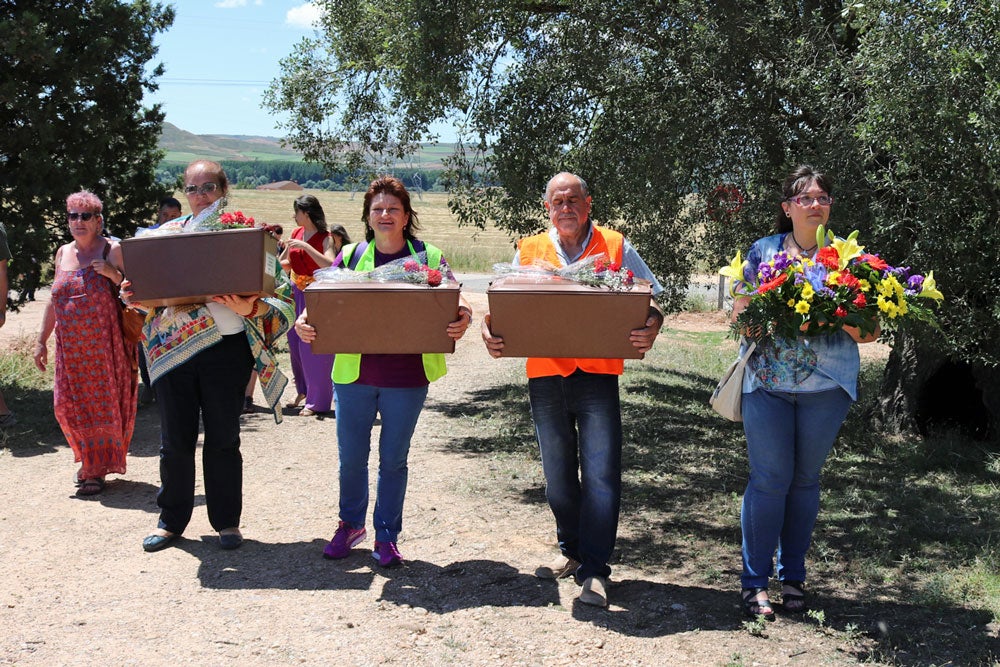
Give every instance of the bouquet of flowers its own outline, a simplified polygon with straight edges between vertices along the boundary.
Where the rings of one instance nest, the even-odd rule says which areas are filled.
[[[791,257],[782,251],[756,268],[757,286],[747,281],[744,276],[745,263],[738,252],[730,265],[718,271],[731,279],[731,294],[735,297],[751,297],[748,306],[737,318],[734,328],[753,340],[774,337],[793,338],[800,335],[810,336],[830,334],[848,326],[857,327],[862,334],[872,334],[880,320],[887,329],[906,319],[920,320],[935,325],[934,313],[929,303],[942,300],[944,295],[937,289],[932,270],[925,276],[914,272],[908,267],[893,267],[876,254],[868,253],[857,242],[857,231],[840,240],[821,226],[817,233],[818,250],[814,259],[802,256]]]
[[[414,257],[397,259],[377,267],[370,271],[356,271],[345,268],[327,268],[314,271],[313,279],[318,282],[399,282],[436,287],[445,283],[455,283],[449,277],[450,270],[443,260],[436,270],[427,265],[426,252],[420,252]]]
[[[493,271],[499,276],[518,276],[536,282],[566,280],[585,285],[607,288],[612,291],[620,291],[631,290],[636,282],[632,271],[610,261],[605,253],[595,256],[586,257],[564,267],[556,267],[541,259],[528,266],[517,266],[509,264],[494,264]]]

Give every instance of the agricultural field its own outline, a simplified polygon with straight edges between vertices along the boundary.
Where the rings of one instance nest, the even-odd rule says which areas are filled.
[[[422,230],[416,236],[442,248],[452,267],[461,272],[489,272],[494,263],[511,261],[514,250],[514,243],[507,233],[495,227],[483,230],[461,225],[448,209],[446,193],[423,193],[422,198],[413,197],[413,208],[417,211]],[[342,224],[355,241],[364,240],[364,227],[361,220],[363,193],[333,192],[318,190],[294,191],[273,191],[232,189],[230,193],[228,211],[240,210],[259,221],[283,225],[286,236],[294,229],[292,206],[295,199],[302,194],[312,194],[320,200],[329,222]],[[182,203],[188,213],[186,201],[181,192],[174,194]]]

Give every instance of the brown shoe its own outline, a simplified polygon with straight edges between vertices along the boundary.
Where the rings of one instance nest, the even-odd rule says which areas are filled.
[[[578,599],[583,603],[593,606],[604,608],[608,607],[608,602],[606,590],[606,579],[602,577],[589,577],[584,581],[582,589]]]
[[[285,404],[285,408],[292,409],[298,408],[303,402],[306,398],[306,394],[298,394],[294,402],[290,402]]]
[[[535,577],[546,579],[559,579],[568,577],[574,574],[581,564],[577,561],[564,555],[560,554],[551,564],[539,567],[535,572]]]

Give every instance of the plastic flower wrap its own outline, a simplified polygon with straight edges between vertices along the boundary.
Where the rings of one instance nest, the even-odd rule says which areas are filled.
[[[499,277],[518,276],[520,282],[548,282],[565,280],[580,284],[606,288],[613,291],[631,290],[635,284],[635,279],[632,271],[610,261],[605,253],[595,256],[586,257],[564,267],[557,267],[543,260],[537,260],[532,264],[523,266],[507,264],[495,264],[493,270]]]
[[[443,259],[437,269],[430,268],[427,264],[426,252],[422,251],[413,256],[397,259],[377,267],[370,271],[357,271],[345,268],[327,268],[316,270],[313,274],[314,282],[331,283],[396,282],[423,285],[433,287],[458,284],[451,275],[451,271]]]
[[[135,236],[138,237],[225,230],[251,228],[261,228],[276,238],[281,235],[282,229],[280,225],[271,225],[256,221],[253,217],[247,216],[241,211],[227,212],[222,211],[226,203],[226,198],[221,198],[210,205],[197,215],[186,220],[182,218],[167,222],[155,228],[138,228]]]
[[[864,252],[865,248],[857,243],[857,230],[844,239],[836,238],[821,227],[817,233],[818,249],[814,258],[800,256],[792,257],[782,251],[756,267],[757,284],[746,282],[744,274],[745,263],[738,252],[729,265],[718,271],[731,279],[731,294],[735,297],[751,297],[748,306],[737,318],[734,328],[755,341],[767,337],[793,338],[800,335],[811,336],[831,334],[847,326],[857,327],[862,334],[872,334],[880,322],[883,329],[892,329],[905,320],[920,320],[936,326],[933,305],[944,297],[938,289],[932,271],[925,276],[912,271],[910,267],[893,267],[876,254]]]

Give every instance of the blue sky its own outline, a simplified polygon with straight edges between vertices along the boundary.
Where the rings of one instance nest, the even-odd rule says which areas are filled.
[[[163,63],[166,71],[158,80],[160,89],[144,98],[146,104],[161,103],[168,122],[194,134],[224,134],[281,137],[284,133],[275,126],[280,119],[261,107],[262,97],[269,84],[280,74],[280,60],[291,53],[301,39],[316,34],[312,26],[320,12],[313,3],[300,0],[172,0],[176,15],[173,26],[155,38],[159,51],[152,64]],[[455,141],[455,131],[448,125],[438,124],[433,127],[443,141]]]
[[[280,60],[289,54],[302,38],[314,34],[310,24],[319,15],[315,6],[302,0],[172,0],[176,15],[173,26],[155,38],[159,51],[152,63],[163,62],[166,71],[159,79],[159,90],[145,97],[146,104],[160,102],[166,114],[166,120],[184,130],[198,134],[239,134],[269,136],[282,136],[276,125],[276,117],[260,107],[263,93],[280,72]]]

